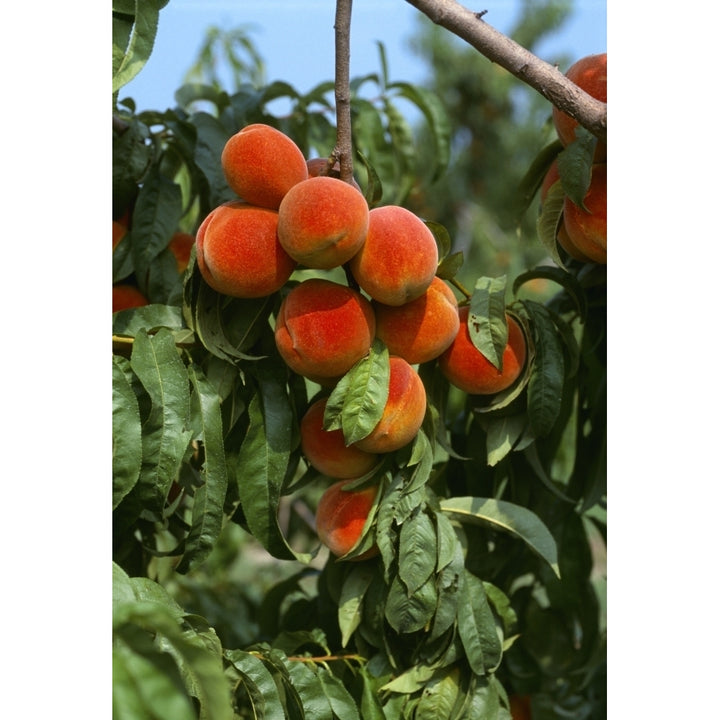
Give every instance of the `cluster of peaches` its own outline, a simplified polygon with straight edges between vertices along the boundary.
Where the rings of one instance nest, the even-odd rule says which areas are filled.
[[[567,196],[564,197],[562,215],[557,234],[557,242],[571,257],[582,262],[607,263],[607,148],[605,143],[598,141],[593,158],[590,185],[581,208]],[[596,99],[607,102],[607,53],[585,56],[573,64],[566,73],[567,77],[583,90]],[[577,120],[553,107],[552,118],[560,142],[566,147],[576,139]],[[560,179],[557,160],[550,167],[541,187],[540,199],[542,204],[551,186]]]
[[[469,394],[494,394],[510,386],[519,376],[526,358],[526,341],[520,326],[508,315],[508,341],[503,358],[503,371],[498,371],[473,344],[468,327],[469,306],[460,306],[451,288],[437,274],[438,248],[434,235],[420,218],[402,206],[389,205],[370,208],[358,185],[333,175],[326,159],[307,159],[291,138],[267,124],[251,124],[233,135],[224,146],[220,162],[229,187],[239,198],[215,207],[202,222],[196,235],[196,262],[201,276],[216,292],[239,298],[257,298],[271,295],[289,283],[275,318],[274,337],[279,354],[292,371],[329,390],[368,353],[377,337],[389,351],[389,384],[387,401],[379,422],[367,436],[347,445],[342,429],[326,429],[324,418],[328,394],[319,393],[300,422],[301,448],[307,463],[334,481],[319,502],[316,518],[318,535],[336,556],[343,556],[356,542],[378,489],[342,490],[343,485],[372,471],[383,455],[404,447],[416,437],[426,413],[426,393],[416,365],[436,359],[448,381]],[[289,282],[296,268],[317,271],[299,282]],[[337,268],[345,269],[342,283],[327,272]]]

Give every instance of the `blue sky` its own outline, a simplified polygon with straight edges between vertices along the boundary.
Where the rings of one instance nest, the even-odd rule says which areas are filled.
[[[215,25],[229,29],[243,25],[255,26],[251,36],[266,64],[268,81],[284,80],[301,92],[306,92],[320,82],[332,79],[334,72],[334,2],[327,0],[171,0],[161,11],[158,33],[150,60],[137,77],[120,90],[120,97],[133,97],[139,110],[150,109],[162,110],[174,106],[173,92],[182,84],[184,74],[196,56],[208,26]],[[416,27],[420,12],[403,0],[357,0],[353,4],[351,31],[351,77],[379,71],[377,40],[385,44],[391,79],[420,83],[425,76],[427,68],[424,62],[409,50],[408,40]],[[576,0],[573,15],[557,32],[536,50],[542,58],[552,62],[559,53],[577,59],[588,54],[607,51],[606,15],[607,7],[605,0]],[[486,0],[478,6],[488,10],[484,20],[501,32],[509,32],[522,6],[520,0]]]

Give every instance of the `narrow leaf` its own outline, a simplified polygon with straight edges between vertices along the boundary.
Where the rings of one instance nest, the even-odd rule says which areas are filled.
[[[556,542],[546,526],[535,513],[524,507],[505,501],[486,498],[465,496],[444,499],[440,501],[441,509],[461,522],[476,522],[514,535],[525,542],[530,548],[551,566],[555,573],[559,576]]]
[[[226,660],[230,662],[240,675],[240,679],[246,690],[252,706],[254,717],[264,720],[285,720],[285,714],[278,688],[272,675],[260,658],[250,653],[240,650],[226,650],[224,654]]]
[[[116,35],[115,28],[116,19],[113,17],[113,93],[115,93],[137,75],[146,63],[150,56],[154,45],[158,25],[160,8],[166,3],[156,0],[135,0],[135,16],[129,41],[126,47],[121,47],[116,44],[124,34],[120,33]]]
[[[342,587],[338,610],[338,621],[342,636],[342,648],[347,647],[350,637],[360,624],[362,617],[363,598],[373,578],[374,570],[372,566],[361,563],[348,574]]]
[[[505,309],[506,276],[495,278],[482,277],[477,280],[471,299],[467,323],[471,339],[476,348],[501,372],[503,352],[507,344],[508,332]]]
[[[407,589],[408,597],[416,592],[432,575],[436,567],[437,555],[437,536],[434,524],[427,514],[423,512],[417,512],[403,523],[400,533],[398,572]]]
[[[128,374],[131,373],[130,364],[127,359],[113,355],[113,394],[112,427],[113,453],[112,457],[113,473],[113,494],[112,505],[113,511],[135,485],[139,477],[142,463],[142,433],[139,408],[137,398],[128,378]]]

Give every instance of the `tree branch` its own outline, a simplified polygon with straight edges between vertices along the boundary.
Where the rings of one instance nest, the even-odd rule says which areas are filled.
[[[351,121],[350,97],[350,28],[352,9],[352,0],[337,0],[336,4],[335,29],[335,90],[337,129],[336,145],[327,164],[331,168],[337,160],[340,166],[340,179],[346,182],[351,182],[353,178]]]
[[[474,13],[453,0],[405,0],[436,24],[445,28],[465,41],[490,60],[505,69],[538,92],[555,106],[572,117],[604,143],[607,139],[607,105],[591,96],[569,80],[555,67],[537,57],[511,39],[484,22],[482,18],[485,13]]]

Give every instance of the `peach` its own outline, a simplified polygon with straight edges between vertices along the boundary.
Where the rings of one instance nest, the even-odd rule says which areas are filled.
[[[187,268],[192,247],[195,242],[195,236],[189,233],[179,231],[174,233],[169,242],[168,246],[175,257],[179,274],[183,274]]]
[[[301,449],[309,464],[323,474],[333,478],[344,479],[358,478],[371,470],[378,462],[378,455],[365,452],[353,445],[346,445],[342,430],[324,430],[323,425],[324,414],[327,403],[327,396],[312,402],[300,421]]]
[[[275,340],[280,355],[293,371],[322,385],[332,385],[358,361],[368,353],[375,335],[375,317],[370,302],[359,292],[345,285],[322,278],[308,278],[293,288],[284,299],[278,311],[275,327]]]
[[[285,251],[300,264],[308,268],[327,269],[338,267],[348,261],[360,248],[365,240],[368,224],[369,208],[361,192],[337,178],[326,176],[310,177],[293,186],[284,197],[278,210],[278,238]]]
[[[516,320],[509,313],[506,317],[508,328],[508,340],[502,356],[502,373],[473,344],[468,325],[469,306],[465,305],[459,308],[460,329],[456,337],[448,349],[439,357],[438,362],[441,371],[451,384],[469,394],[488,395],[497,393],[511,386],[518,378],[525,364],[527,349],[524,333]]]
[[[256,298],[268,296],[280,289],[289,278],[296,266],[296,262],[282,248],[277,237],[278,211],[259,207],[239,201],[231,201],[215,208],[201,224],[196,235],[196,255],[199,271],[206,282],[219,293],[240,298]]]
[[[308,172],[305,158],[301,150],[293,140],[282,132],[271,126],[259,122],[245,127],[228,139],[221,154],[221,166],[229,187],[246,203],[277,210],[283,197],[292,186],[308,177]]]
[[[369,213],[369,224],[365,243],[349,262],[349,267],[356,282],[372,299],[387,305],[398,306],[420,297],[429,287],[436,273],[438,262],[438,249],[433,234],[420,218],[408,210],[399,206],[390,205],[373,208]]]
[[[574,63],[564,75],[591,96],[603,102],[607,102],[607,53],[603,53],[585,56]],[[554,106],[552,112],[552,118],[558,137],[565,147],[575,140],[575,134],[578,122]],[[598,141],[595,153],[595,161],[606,161],[607,151],[605,143]]]
[[[458,301],[449,286],[436,275],[427,291],[418,298],[399,306],[392,306],[372,301],[376,319],[376,336],[384,342],[391,354],[403,357],[409,364],[417,364],[427,362],[436,358],[449,346],[459,329]]]
[[[338,178],[340,177],[340,163],[336,161],[331,170],[327,173],[326,170],[328,163],[328,158],[317,157],[306,160],[306,163],[309,177],[314,177],[326,175]],[[363,191],[353,176],[350,182],[351,185],[361,192]]]
[[[341,557],[348,553],[360,539],[367,520],[378,492],[378,486],[370,486],[357,490],[345,490],[344,487],[352,480],[344,479],[330,485],[322,494],[318,503],[315,517],[317,534],[321,542],[337,557]],[[377,545],[373,545],[369,550],[351,560],[363,560],[377,555],[378,551]]]
[[[123,223],[119,221],[113,220],[112,223],[112,231],[113,235],[112,246],[113,251],[125,236],[127,234],[128,230],[127,226]]]
[[[563,208],[564,226],[568,239],[581,253],[594,262],[601,264],[607,264],[607,179],[606,164],[593,164],[589,189],[583,200],[584,208],[579,207],[566,196]]]
[[[112,312],[114,313],[125,309],[145,306],[149,304],[148,300],[145,296],[136,286],[128,284],[118,284],[112,286]]]
[[[556,238],[559,245],[567,252],[570,257],[582,262],[591,262],[590,258],[580,251],[570,239],[565,228],[564,217],[562,217],[559,224]],[[540,190],[540,206],[541,208],[550,189],[555,183],[560,180],[558,163],[556,158],[550,166],[543,180]]]
[[[382,416],[370,434],[354,443],[357,448],[372,453],[388,453],[402,448],[415,438],[424,420],[427,402],[424,385],[418,373],[406,360],[397,356],[390,356],[390,368],[388,398]]]

